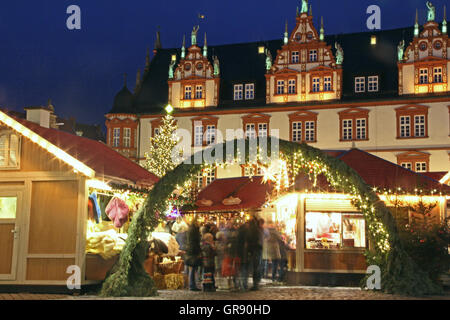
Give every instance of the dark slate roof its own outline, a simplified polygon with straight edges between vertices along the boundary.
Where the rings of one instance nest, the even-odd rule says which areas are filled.
[[[413,26],[391,30],[332,35],[325,36],[326,43],[332,47],[333,53],[335,53],[334,42],[339,42],[344,50],[343,77],[343,96],[341,100],[324,102],[308,102],[303,104],[312,105],[320,105],[332,103],[346,103],[354,101],[370,101],[376,99],[393,99],[398,98],[398,88],[397,45],[403,38],[408,46],[413,38]],[[220,62],[221,77],[218,109],[230,109],[244,107],[249,108],[266,106],[265,97],[266,87],[265,76],[265,54],[258,54],[258,46],[263,45],[270,50],[274,59],[278,50],[282,48],[282,40],[275,40],[212,46],[208,46],[208,57],[212,64],[212,56],[217,55]],[[168,69],[172,54],[176,54],[180,60],[181,49],[158,49],[150,64],[148,71],[144,73],[142,84],[134,96],[133,105],[126,110],[123,104],[120,109],[113,108],[109,113],[129,113],[150,114],[161,113],[168,101]],[[378,75],[380,91],[376,93],[370,93],[366,92],[361,94],[354,93],[354,76]],[[255,83],[255,100],[233,101],[233,83]],[[377,35],[377,45],[371,45],[370,40],[372,35]],[[290,103],[298,107],[302,102]]]
[[[133,112],[133,102],[134,98],[132,93],[130,92],[126,86],[124,86],[116,95],[114,99],[113,107],[110,112],[111,113],[122,113]]]

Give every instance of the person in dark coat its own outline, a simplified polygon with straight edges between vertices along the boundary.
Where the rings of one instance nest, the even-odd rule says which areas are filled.
[[[247,240],[248,258],[248,263],[252,266],[253,274],[253,285],[251,290],[258,290],[261,278],[262,255],[264,236],[264,228],[263,230],[264,223],[264,219],[259,219],[255,217],[248,224]]]
[[[214,237],[211,233],[207,233],[203,235],[203,240],[201,246],[202,255],[203,277],[203,291],[208,292],[212,292],[216,291],[215,286],[215,280],[214,276],[215,270],[215,261],[216,251],[214,243]]]
[[[186,238],[186,246],[185,263],[189,268],[189,289],[192,291],[201,291],[197,288],[196,281],[196,274],[198,269],[201,265],[201,248],[200,244],[201,240],[201,236],[199,227],[198,223],[195,219],[187,231]]]
[[[240,270],[236,270],[236,272],[239,276],[238,286],[241,291],[244,291],[248,289],[248,222],[243,224],[239,227],[237,231],[236,244],[236,248],[237,256],[239,260],[240,264]]]

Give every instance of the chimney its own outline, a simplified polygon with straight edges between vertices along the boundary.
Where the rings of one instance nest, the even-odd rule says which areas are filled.
[[[26,120],[30,121],[34,123],[38,124],[43,127],[48,128],[50,127],[50,121],[51,113],[53,112],[50,108],[41,106],[39,107],[30,107],[24,108],[26,111]]]

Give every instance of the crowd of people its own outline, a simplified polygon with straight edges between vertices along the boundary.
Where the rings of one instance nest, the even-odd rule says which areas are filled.
[[[213,223],[201,226],[195,218],[189,225],[180,217],[171,226],[171,230],[180,246],[188,275],[190,290],[211,292],[219,289],[237,291],[258,290],[262,278],[269,278],[274,283],[281,283],[285,282],[287,267],[288,246],[272,221],[265,222],[262,218],[254,217],[243,224],[239,224],[233,221],[229,221],[220,229]],[[249,278],[253,279],[249,288]],[[201,281],[202,289],[197,287]]]

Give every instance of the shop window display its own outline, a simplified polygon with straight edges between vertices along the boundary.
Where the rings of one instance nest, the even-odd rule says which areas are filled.
[[[357,248],[366,248],[365,222],[362,214],[330,212],[307,212],[305,219],[305,231],[306,249],[334,249]]]

